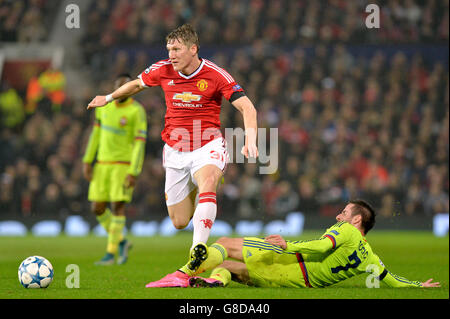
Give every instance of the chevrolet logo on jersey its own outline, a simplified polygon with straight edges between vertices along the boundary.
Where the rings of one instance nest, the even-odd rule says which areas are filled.
[[[201,95],[196,95],[191,93],[193,92],[184,92],[182,93],[175,93],[173,97],[174,100],[180,100],[187,103],[194,101],[200,101],[201,97]]]

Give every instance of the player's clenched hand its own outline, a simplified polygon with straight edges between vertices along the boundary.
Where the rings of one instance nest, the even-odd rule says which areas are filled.
[[[440,283],[438,282],[432,282],[433,279],[430,279],[425,282],[421,283],[422,285],[422,287],[432,288],[433,287],[440,287]]]
[[[249,145],[244,145],[242,149],[241,150],[241,154],[242,154],[247,158],[251,157],[256,158],[260,155],[259,154],[257,146],[255,144],[251,144]]]
[[[256,137],[257,135],[255,129],[251,128],[250,129],[246,129],[245,136],[246,134],[245,143],[245,144],[241,150],[241,154],[242,154],[247,158],[251,157],[256,158],[259,156],[258,147],[257,149],[256,142]]]
[[[136,178],[132,175],[131,176],[130,174],[126,176],[125,182],[124,184],[126,188],[134,187],[136,182]]]
[[[107,104],[106,97],[107,96],[97,96],[88,104],[87,109],[88,109],[92,108],[105,106]]]
[[[287,244],[284,238],[280,235],[270,235],[266,237],[265,236],[265,241],[273,245],[275,245],[281,247],[282,249],[286,249],[287,248]]]

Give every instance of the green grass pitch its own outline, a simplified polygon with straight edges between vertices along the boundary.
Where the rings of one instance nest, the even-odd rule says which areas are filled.
[[[411,288],[393,289],[382,285],[377,289],[365,288],[366,275],[355,277],[331,287],[322,289],[264,288],[249,287],[234,283],[225,288],[206,289],[180,288],[145,288],[145,284],[158,279],[185,263],[192,238],[191,233],[181,232],[172,237],[129,237],[134,246],[130,253],[128,264],[105,267],[95,266],[94,262],[103,256],[106,243],[106,237],[71,237],[61,236],[53,238],[27,236],[23,237],[0,237],[0,299],[224,299],[404,299],[449,299],[449,237],[439,238],[435,237],[429,232],[401,232],[373,231],[367,238],[375,252],[379,255],[390,271],[412,280],[424,281],[431,278],[441,283],[441,288],[429,289]],[[55,273],[53,283],[46,289],[25,289],[19,283],[17,273],[18,267],[22,260],[31,255],[39,255],[47,258],[53,265]],[[73,272],[66,272],[66,267],[71,264],[78,264],[80,277],[80,288],[70,288],[66,287],[66,279]],[[321,233],[306,231],[299,239],[317,238]],[[209,238],[211,243],[216,238]]]

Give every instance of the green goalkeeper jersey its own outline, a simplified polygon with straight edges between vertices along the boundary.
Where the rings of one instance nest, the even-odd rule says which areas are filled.
[[[420,287],[421,283],[417,281],[412,281],[393,274],[389,272],[379,258],[373,251],[366,239],[357,228],[346,222],[339,222],[327,229],[320,239],[315,240],[299,241],[287,241],[286,252],[293,252],[298,253],[298,259],[303,261],[301,264],[305,279],[310,286],[315,287],[323,287],[331,285],[354,276],[367,272],[372,274],[373,278],[381,280],[389,286],[394,287]]]
[[[147,122],[146,113],[142,105],[130,97],[125,102],[121,103],[117,101],[110,102],[105,107],[95,108],[95,121],[93,130],[90,136],[89,140],[83,160],[84,163],[92,163],[96,155],[97,162],[112,163],[129,163],[128,173],[134,176],[140,175],[142,168],[145,152],[145,144],[147,133]]]

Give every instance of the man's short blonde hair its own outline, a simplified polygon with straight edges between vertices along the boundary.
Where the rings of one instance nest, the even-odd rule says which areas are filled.
[[[194,28],[189,24],[185,24],[170,32],[166,37],[166,41],[169,42],[173,40],[177,40],[181,42],[187,46],[189,48],[193,45],[197,45],[197,54],[200,48],[198,36]]]

